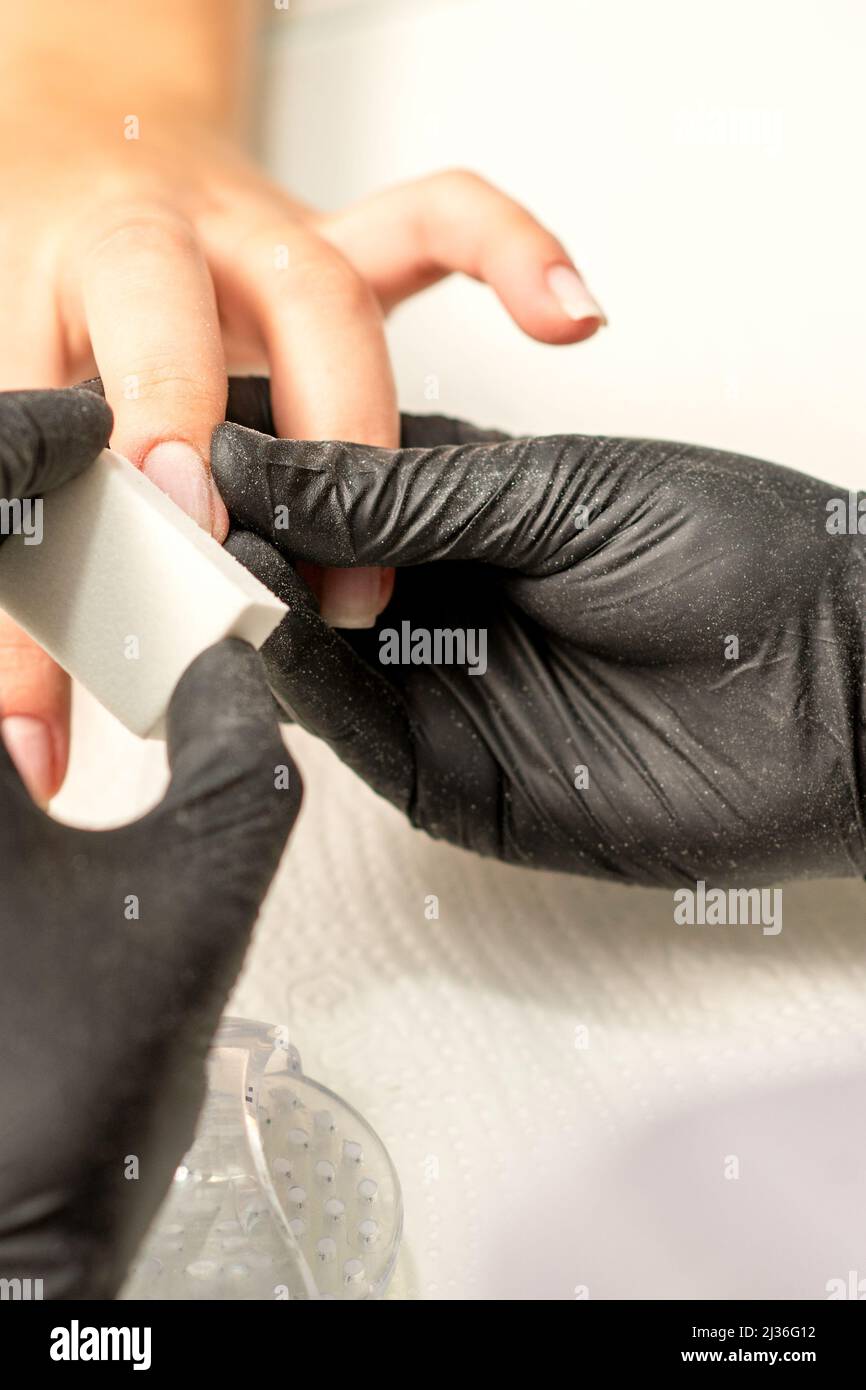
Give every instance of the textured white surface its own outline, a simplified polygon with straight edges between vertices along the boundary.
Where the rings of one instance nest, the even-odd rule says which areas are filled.
[[[773,939],[754,928],[675,927],[670,894],[519,871],[470,857],[414,832],[315,741],[294,729],[287,736],[307,783],[304,810],[265,909],[231,1013],[287,1024],[308,1072],[356,1106],[385,1140],[403,1184],[407,1225],[393,1295],[424,1298],[571,1298],[584,1285],[593,1297],[822,1297],[827,1281],[862,1266],[866,1234],[866,1106],[866,942],[863,884],[854,881],[793,885],[784,890],[784,931]],[[152,803],[164,779],[162,748],[134,740],[88,697],[76,694],[74,771],[55,809],[78,820],[98,802],[103,825]],[[440,920],[425,919],[425,897],[436,893]],[[724,1177],[731,1155],[740,1160],[739,1180]]]
[[[30,545],[22,535],[10,536],[0,551],[0,606],[132,731],[143,736],[160,734],[169,700],[178,679],[196,656],[222,637],[237,636],[259,647],[285,614],[285,606],[127,460],[106,449],[89,469],[44,498],[42,543]]]
[[[729,0],[721,10],[683,0],[440,0],[351,0],[293,25],[291,10],[271,23],[264,148],[273,172],[303,199],[334,210],[383,186],[451,167],[472,168],[526,203],[563,241],[605,309],[611,325],[588,343],[565,351],[537,345],[519,332],[487,287],[457,278],[399,307],[390,324],[402,407],[451,414],[522,433],[578,430],[692,440],[773,459],[855,487],[866,478],[866,355],[863,351],[866,279],[859,271],[866,230],[866,182],[857,178],[866,110],[861,57],[866,48],[866,8],[858,1]]]

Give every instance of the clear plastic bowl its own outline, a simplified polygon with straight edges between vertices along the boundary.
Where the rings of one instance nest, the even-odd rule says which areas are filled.
[[[384,1145],[364,1119],[343,1100],[303,1074],[300,1057],[283,1027],[226,1017],[210,1052],[208,1092],[193,1145],[178,1169],[170,1191],[133,1266],[121,1297],[128,1299],[218,1300],[223,1299],[373,1299],[382,1297],[394,1268],[402,1229],[402,1202],[398,1178]]]

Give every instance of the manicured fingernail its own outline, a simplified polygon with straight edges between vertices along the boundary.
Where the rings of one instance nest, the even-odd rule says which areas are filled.
[[[594,317],[603,325],[607,323],[607,319],[601,307],[589,292],[578,274],[572,267],[565,265],[557,265],[549,269],[546,277],[548,285],[566,315],[577,322]]]
[[[32,798],[44,807],[54,791],[54,766],[53,743],[49,727],[41,720],[30,716],[12,715],[3,719],[0,728],[5,745]]]
[[[320,604],[320,615],[333,627],[351,629],[365,629],[373,626],[380,607],[381,586],[380,571],[378,567],[360,567],[353,569],[328,569],[323,576]]]
[[[179,440],[157,444],[145,458],[142,469],[145,475],[205,530],[212,534],[214,521],[214,497],[215,487],[203,459],[191,445]]]

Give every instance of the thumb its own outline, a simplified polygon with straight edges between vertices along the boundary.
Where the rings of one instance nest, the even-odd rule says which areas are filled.
[[[251,529],[294,558],[331,566],[377,565],[406,567],[441,560],[480,561],[530,573],[563,561],[563,549],[575,537],[574,510],[596,471],[583,465],[595,456],[598,441],[573,435],[495,443],[438,444],[434,447],[394,450],[337,442],[307,442],[274,439],[237,425],[225,423],[214,432],[211,463],[218,486],[235,521]]]
[[[184,673],[175,691],[168,712],[167,738],[171,783],[164,799],[152,814],[162,821],[171,816],[179,836],[213,863],[214,883],[229,881],[259,902],[267,889],[301,804],[302,788],[300,776],[280,736],[273,703],[258,655],[249,645],[236,639],[226,639],[201,654]]]

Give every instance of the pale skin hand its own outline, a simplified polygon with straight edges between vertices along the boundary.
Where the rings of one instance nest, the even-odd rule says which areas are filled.
[[[207,467],[211,431],[224,417],[228,370],[270,372],[277,428],[287,438],[337,438],[392,447],[398,443],[398,414],[382,318],[395,304],[456,270],[490,284],[521,329],[543,342],[564,344],[590,337],[605,320],[561,244],[519,205],[469,172],[438,174],[373,196],[339,213],[323,215],[292,199],[244,158],[242,124],[252,36],[260,8],[249,0],[113,0],[43,0],[38,6],[0,0],[0,163],[5,194],[0,211],[0,390],[67,385],[99,371],[116,418],[112,443],[220,540],[229,522]],[[0,613],[0,709],[3,736],[34,797],[45,802],[62,783],[68,758],[69,678],[28,638]],[[387,602],[394,576],[387,570],[331,570],[318,578],[323,614],[337,626],[367,626]]]

